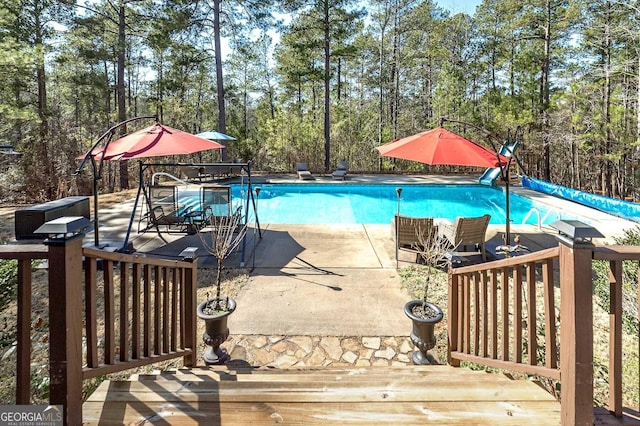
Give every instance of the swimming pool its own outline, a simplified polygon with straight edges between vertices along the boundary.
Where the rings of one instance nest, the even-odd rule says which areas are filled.
[[[402,188],[399,206],[401,214],[409,216],[427,216],[452,220],[459,216],[479,216],[487,213],[491,215],[491,224],[505,224],[505,197],[503,189],[477,185],[417,184],[320,184],[306,183],[304,184],[254,184],[253,189],[260,188],[257,205],[258,216],[261,223],[286,224],[388,224],[398,209],[398,200],[396,188]],[[543,223],[551,223],[559,218],[554,214],[547,215],[549,208],[545,205],[512,193],[510,197],[510,215],[512,224],[522,224],[526,216],[533,208],[537,209],[541,217],[548,216]],[[247,198],[246,186],[231,185],[234,202],[243,204]],[[537,225],[537,215],[528,215],[526,224]],[[253,212],[250,207],[248,222],[255,222]]]

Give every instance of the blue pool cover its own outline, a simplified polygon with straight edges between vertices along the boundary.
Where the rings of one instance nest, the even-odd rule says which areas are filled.
[[[640,205],[635,203],[594,194],[589,193],[562,186],[538,179],[522,176],[522,186],[540,192],[566,199],[604,212],[619,217],[637,222],[640,222]]]

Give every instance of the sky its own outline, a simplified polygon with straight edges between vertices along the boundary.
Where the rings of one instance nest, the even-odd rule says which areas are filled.
[[[444,8],[452,12],[452,14],[459,13],[466,13],[470,15],[473,15],[477,6],[483,1],[479,0],[436,0],[435,3]]]

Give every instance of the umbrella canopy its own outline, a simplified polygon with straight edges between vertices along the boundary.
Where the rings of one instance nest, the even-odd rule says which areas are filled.
[[[189,133],[156,123],[156,124],[130,134],[110,143],[106,147],[106,152],[104,148],[93,152],[93,154],[97,159],[102,157],[106,160],[121,160],[135,158],[187,154],[213,149],[220,149],[224,147],[221,144],[195,136]]]
[[[438,127],[432,130],[420,133],[390,142],[376,148],[381,155],[391,157],[416,161],[432,165],[453,165],[487,167],[498,167],[507,163],[508,159],[476,143],[442,127]]]
[[[206,139],[211,140],[235,140],[237,139],[233,137],[216,131],[207,131],[200,133],[196,134],[196,136]]]

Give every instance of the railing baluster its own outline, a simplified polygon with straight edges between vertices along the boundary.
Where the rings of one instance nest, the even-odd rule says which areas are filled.
[[[502,360],[507,361],[510,359],[509,354],[509,339],[510,341],[509,332],[509,287],[508,268],[504,267],[502,270],[502,301],[502,315],[501,313],[502,321],[502,334],[503,332],[502,341]]]
[[[98,354],[97,321],[97,258],[86,257],[84,262],[85,272],[85,311],[86,323],[85,327],[87,351],[87,366],[90,368],[96,368],[99,364]]]
[[[459,320],[457,323],[457,350],[464,353],[464,319],[465,315],[464,302],[464,285],[465,275],[461,276],[458,276],[457,295],[458,305]]]
[[[157,355],[161,354],[162,350],[161,345],[161,323],[162,301],[162,269],[158,266],[156,266],[154,276],[154,324],[154,353]]]
[[[31,379],[31,340],[32,286],[31,259],[18,259],[18,272],[17,301],[18,305],[17,320],[17,346],[16,350],[17,360],[16,393],[16,403],[22,405],[29,404],[31,393],[30,379]]]
[[[487,358],[488,354],[488,334],[489,336],[488,327],[488,280],[487,271],[483,270],[481,273],[481,281],[482,289],[481,287],[482,301],[482,356]]]
[[[521,264],[513,267],[514,295],[513,294],[514,303],[513,321],[514,333],[513,348],[514,354],[514,360],[517,364],[522,362],[522,283],[522,273]]]
[[[622,416],[622,302],[623,284],[622,280],[623,262],[619,260],[609,262],[610,268],[610,300],[609,323],[610,330],[609,335],[609,410],[613,412],[618,417]]]
[[[105,364],[115,364],[115,303],[114,286],[113,261],[103,259],[104,291],[105,330]]]
[[[140,282],[141,278],[140,273],[140,265],[134,262],[132,265],[132,359],[140,359],[140,335],[141,329],[140,318],[141,314],[140,301]]]
[[[128,283],[129,277],[128,270],[129,272],[129,265],[125,262],[120,262],[120,349],[120,354],[119,358],[121,362],[126,362],[129,358],[129,317],[128,319],[129,311],[129,287]]]
[[[476,356],[479,354],[480,334],[480,284],[480,276],[477,272],[472,275],[473,287],[474,325],[474,335],[473,352]]]
[[[143,270],[143,311],[144,309],[143,318],[143,330],[144,335],[143,354],[144,357],[150,357],[152,344],[151,341],[151,315],[152,311],[151,306],[151,265],[144,265]]]
[[[555,319],[556,315],[555,308],[555,299],[554,294],[555,290],[553,272],[553,260],[548,260],[542,263],[542,276],[544,288],[545,329],[545,336],[546,350],[545,348],[546,367],[555,369],[557,366],[557,347],[556,340],[557,332]]]
[[[162,318],[162,353],[166,353],[170,352],[170,343],[169,338],[170,324],[169,320],[170,306],[170,281],[169,272],[170,272],[169,268],[165,267],[163,271],[163,295]]]
[[[179,319],[180,347],[185,349],[186,345],[186,296],[187,274],[185,268],[181,268],[181,284],[179,288],[179,296],[180,310]]]
[[[177,323],[178,301],[177,299],[178,295],[178,287],[180,286],[179,273],[179,268],[173,268],[173,276],[172,280],[171,305],[170,333],[171,337],[171,351],[176,351],[177,347]]]
[[[498,298],[497,269],[493,268],[495,269],[491,269],[491,339],[491,356],[494,360],[498,358],[498,328],[499,324],[498,319]]]
[[[470,310],[471,303],[470,288],[471,274],[466,274],[464,281],[464,290],[463,295],[464,303],[464,314],[465,312],[464,321],[464,353],[470,353],[471,340],[470,336],[471,314],[471,308]]]
[[[528,359],[530,365],[537,365],[537,321],[536,298],[536,264],[532,262],[526,265],[527,269],[526,278],[527,283],[528,315],[527,327],[528,333]]]

